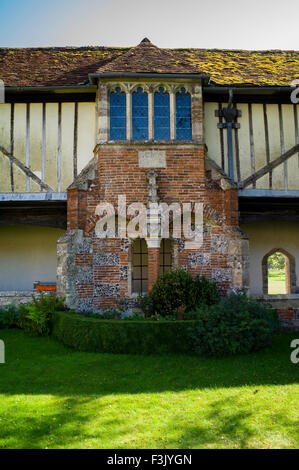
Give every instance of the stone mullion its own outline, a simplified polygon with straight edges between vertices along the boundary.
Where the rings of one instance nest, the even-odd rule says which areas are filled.
[[[104,83],[100,83],[98,90],[98,143],[107,142],[109,139],[109,129],[110,125],[109,114],[109,97],[108,86]]]
[[[131,92],[127,91],[126,92],[126,140],[131,141],[132,139],[132,97]]]
[[[170,136],[171,140],[175,140],[176,138],[176,128],[175,109],[175,94],[173,90],[171,90],[170,93]]]
[[[201,142],[203,139],[203,119],[202,96],[202,89],[201,84],[197,84],[199,85],[195,85],[191,94],[191,105],[192,109],[191,111],[192,115],[191,120],[192,118],[192,140],[194,141]]]
[[[148,93],[148,138],[150,141],[154,140],[154,95],[152,90],[151,89]]]

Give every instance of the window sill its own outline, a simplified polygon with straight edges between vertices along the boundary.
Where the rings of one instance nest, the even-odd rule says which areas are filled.
[[[100,142],[96,145],[124,145],[129,146],[127,145],[138,146],[142,145],[146,146],[155,145],[164,146],[175,145],[177,146],[182,144],[185,145],[203,145],[204,143],[203,141],[193,140],[184,141],[182,140],[158,141],[150,140],[152,141],[134,141],[130,140],[122,141],[114,141],[110,141],[104,142]]]

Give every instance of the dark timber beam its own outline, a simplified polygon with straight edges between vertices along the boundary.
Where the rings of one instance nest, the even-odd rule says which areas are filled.
[[[243,195],[239,199],[239,223],[242,224],[258,222],[267,222],[276,220],[288,222],[299,222],[299,211],[298,196],[281,196],[276,195],[275,197],[261,195],[257,197],[247,193],[252,193],[264,190],[245,190]],[[276,191],[277,194],[280,191]]]
[[[270,172],[275,168],[281,164],[287,161],[290,157],[299,152],[299,144],[297,144],[290,149],[279,157],[274,160],[269,162],[269,163],[249,177],[244,180],[239,184],[239,188],[242,189],[251,184],[255,184],[258,179],[259,179]]]
[[[66,229],[67,227],[67,212],[66,201],[0,201],[0,226],[15,225],[20,225],[46,226],[48,227]]]
[[[41,189],[49,192],[53,192],[53,189],[38,177],[26,166],[19,160],[2,146],[0,146],[0,152],[9,159],[12,164],[14,164],[20,168],[27,177],[31,179],[40,186]]]

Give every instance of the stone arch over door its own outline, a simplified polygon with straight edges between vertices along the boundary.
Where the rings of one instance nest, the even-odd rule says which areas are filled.
[[[282,248],[275,248],[270,250],[267,254],[265,254],[262,260],[262,268],[263,290],[263,294],[268,294],[268,258],[272,255],[277,252],[282,253],[285,257],[286,286],[286,293],[288,294],[296,292],[296,277],[295,264],[295,260],[294,256]]]

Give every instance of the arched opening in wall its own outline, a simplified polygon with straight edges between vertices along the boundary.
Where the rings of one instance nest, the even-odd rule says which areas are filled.
[[[274,249],[265,255],[262,262],[263,276],[263,290],[264,294],[275,295],[293,293],[296,286],[295,263],[295,258],[283,249]]]
[[[268,269],[268,294],[285,294],[289,293],[289,282],[286,281],[289,279],[289,265],[287,257],[280,252],[276,252],[268,257],[267,265]]]

